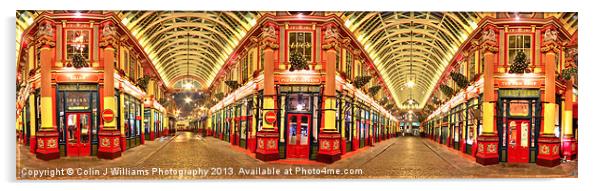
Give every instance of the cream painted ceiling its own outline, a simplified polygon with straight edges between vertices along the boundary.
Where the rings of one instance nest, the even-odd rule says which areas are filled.
[[[411,97],[419,103],[419,107],[423,107],[440,77],[459,47],[476,27],[478,22],[486,16],[496,16],[492,13],[464,12],[328,12],[324,14],[334,14],[341,18],[366,50],[380,72],[398,107],[403,108],[405,102]],[[199,89],[204,89],[211,83],[237,44],[256,23],[258,18],[268,12],[236,11],[217,11],[213,12],[203,11],[184,12],[178,11],[122,11],[115,13],[141,44],[163,79],[169,87],[175,87],[182,83],[182,79],[194,79]],[[41,11],[17,11],[17,36],[28,27]],[[554,16],[566,25],[570,33],[577,31],[577,22],[576,13],[545,13],[549,16]],[[410,75],[416,84],[412,89],[406,86]],[[20,39],[17,39],[17,52],[19,49]]]

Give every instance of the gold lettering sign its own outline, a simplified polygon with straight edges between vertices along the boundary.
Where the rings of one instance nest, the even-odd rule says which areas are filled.
[[[515,89],[507,90],[509,89],[504,90],[500,89],[498,92],[498,94],[500,97],[504,97],[509,98],[507,97],[516,98],[535,98],[539,97],[539,90],[537,89]]]
[[[66,95],[66,105],[68,110],[85,110],[89,109],[90,93],[88,92],[68,92]]]
[[[97,89],[97,85],[83,84],[60,84],[59,83],[58,88],[60,91],[78,91],[76,90],[83,91],[96,91]]]

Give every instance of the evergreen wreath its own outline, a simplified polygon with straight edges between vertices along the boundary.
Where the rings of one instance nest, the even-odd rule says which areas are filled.
[[[527,69],[528,67],[528,63],[526,55],[523,51],[519,51],[515,57],[514,58],[513,62],[510,67],[509,72],[510,73],[520,73],[531,72]]]
[[[290,53],[290,61],[291,67],[290,65],[289,71],[300,70],[309,70],[309,66],[306,59],[303,54],[297,51],[295,51]]]
[[[561,78],[565,80],[569,80],[578,73],[577,67],[569,67],[571,68],[566,68],[561,71]]]
[[[379,104],[383,106],[388,102],[388,98],[387,97],[383,97],[380,101]]]
[[[225,81],[226,86],[227,84],[232,90],[233,88],[233,90],[238,88],[239,86],[238,82],[234,80],[227,80],[229,81]]]
[[[137,79],[136,82],[136,86],[137,86],[146,91],[150,78],[149,76],[144,76],[142,77]]]
[[[360,88],[367,84],[370,80],[371,80],[372,76],[356,76],[354,81],[353,83],[356,88]]]
[[[439,87],[443,94],[444,94],[448,97],[452,97],[454,93],[452,88],[448,86],[445,84],[441,84]]]
[[[84,67],[88,67],[88,63],[87,62],[81,53],[79,54],[74,54],[72,58],[72,63],[73,67],[78,69]]]
[[[221,92],[219,92],[214,95],[218,100],[221,100],[224,96],[225,95]]]
[[[370,95],[371,94],[373,96],[375,96],[381,88],[381,86],[379,85],[375,85],[369,88]]]
[[[462,89],[466,88],[468,86],[469,82],[466,77],[462,74],[454,72],[451,72],[450,75],[453,81]]]

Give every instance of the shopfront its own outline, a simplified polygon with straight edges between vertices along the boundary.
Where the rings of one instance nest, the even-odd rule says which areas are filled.
[[[141,120],[141,115],[142,105],[140,100],[132,96],[125,94],[123,107],[124,111],[124,117],[125,115],[124,122],[123,131],[125,131],[125,140],[127,149],[132,148],[141,144],[141,131],[142,133],[141,125],[142,127]]]
[[[392,101],[391,95],[384,83],[366,54],[362,51],[361,46],[344,27],[342,23],[327,17],[314,15],[315,20],[310,23],[293,15],[268,15],[257,22],[261,27],[247,33],[249,37],[240,42],[242,48],[234,50],[236,58],[230,59],[218,74],[218,78],[209,87],[216,103],[210,108],[211,129],[216,137],[255,152],[258,159],[266,161],[282,159],[306,159],[329,163],[339,160],[341,155],[366,146],[370,146],[393,134],[388,129],[388,121],[397,122],[391,113],[395,105]],[[381,105],[390,105],[388,110]],[[372,91],[367,90],[373,87],[378,87]],[[385,100],[380,103],[375,100]]]
[[[249,145],[249,140],[251,132],[251,126],[253,121],[252,116],[253,100],[251,95],[249,97],[241,99],[235,106],[235,113],[233,130],[234,132],[232,142],[232,144],[237,145],[242,148],[247,149]]]
[[[314,158],[317,151],[317,144],[319,121],[319,110],[321,103],[320,91],[322,87],[318,86],[290,85],[282,85],[278,87],[278,97],[281,97],[279,102],[283,111],[285,123],[280,128],[281,131],[280,144],[283,145],[284,151],[279,155],[287,158],[301,158],[310,159]]]
[[[474,156],[477,147],[473,147],[476,140],[476,138],[480,131],[482,119],[481,116],[479,97],[477,97],[470,100],[466,103],[467,107],[466,118],[466,125],[464,137],[465,141],[465,145],[464,152],[467,154]]]
[[[500,89],[498,92],[498,98],[497,111],[499,114],[497,120],[498,133],[500,142],[500,162],[521,163],[535,162],[537,154],[537,144],[541,122],[541,114],[540,89]]]
[[[59,138],[59,147],[60,153],[64,156],[85,156],[96,155],[98,147],[99,114],[98,111],[99,106],[98,87],[96,84],[81,84],[57,84],[57,104],[59,124],[58,126]]]

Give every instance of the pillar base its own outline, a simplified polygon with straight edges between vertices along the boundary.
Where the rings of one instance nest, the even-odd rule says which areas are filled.
[[[536,164],[542,166],[548,167],[552,167],[556,166],[560,164],[560,155],[559,151],[560,147],[560,139],[556,137],[553,135],[544,135],[538,139],[538,145],[539,149]]]
[[[41,130],[37,132],[36,139],[37,137],[36,144],[37,148],[36,149],[36,158],[47,161],[60,158],[60,153],[58,147],[58,132],[57,132],[54,127],[53,129],[47,130]]]
[[[577,157],[577,150],[578,146],[577,142],[574,137],[573,139],[572,137],[570,138],[565,138],[562,140],[562,144],[563,156],[568,160],[575,160]]]
[[[248,147],[248,151],[249,150],[252,152],[256,152],[256,138],[254,137],[250,137],[252,138],[249,138],[247,142]]]
[[[37,146],[36,139],[37,141],[36,136],[32,136],[34,135],[30,136],[29,141],[29,149],[30,153],[34,153],[35,155],[36,151],[36,144]]]
[[[118,130],[101,130],[98,135],[99,137],[99,147],[97,157],[103,159],[114,159],[120,157],[122,149],[121,148],[120,131]],[[102,126],[101,129],[103,129]]]
[[[497,164],[499,163],[498,144],[498,137],[495,135],[482,135],[477,137],[477,147],[476,162],[483,165],[492,165]]]
[[[347,145],[346,141],[344,137],[341,137],[341,155],[342,155],[346,154],[347,150]]]
[[[319,148],[318,153],[316,159],[319,162],[327,163],[329,164],[334,162],[340,160],[341,156],[340,145],[340,140],[341,138],[339,133],[337,132],[328,132],[327,131],[320,133],[320,134],[318,138]]]
[[[261,132],[257,132],[257,139],[256,158],[263,161],[272,161],[277,160],[281,157],[279,157],[278,144],[278,132],[274,131],[266,132],[259,131]]]

